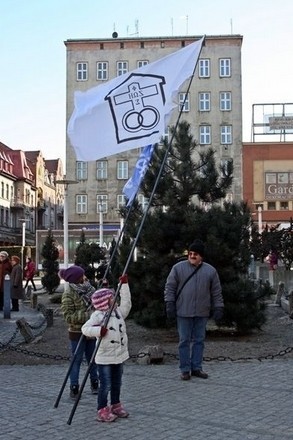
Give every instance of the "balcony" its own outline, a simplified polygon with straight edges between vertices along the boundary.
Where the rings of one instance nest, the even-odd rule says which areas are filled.
[[[13,209],[24,209],[25,207],[25,205],[24,200],[16,197],[10,200],[10,208]]]

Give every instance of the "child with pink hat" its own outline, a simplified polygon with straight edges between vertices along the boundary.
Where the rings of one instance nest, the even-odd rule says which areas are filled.
[[[97,401],[97,420],[103,422],[110,422],[115,421],[117,417],[122,418],[128,417],[129,413],[125,409],[120,401],[120,397],[123,369],[123,363],[129,358],[128,343],[125,320],[129,313],[131,308],[131,297],[127,275],[123,275],[119,280],[121,284],[120,293],[120,305],[112,304],[115,300],[114,291],[108,288],[101,288],[94,292],[91,298],[92,304],[95,310],[88,321],[82,327],[82,332],[85,336],[100,339],[100,344],[96,353],[95,362],[98,367],[100,386]],[[111,404],[108,406],[108,396],[110,392]]]

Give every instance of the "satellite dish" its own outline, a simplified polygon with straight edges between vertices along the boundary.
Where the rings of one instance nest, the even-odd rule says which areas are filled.
[[[117,38],[118,37],[118,33],[114,31],[112,34],[112,38]]]

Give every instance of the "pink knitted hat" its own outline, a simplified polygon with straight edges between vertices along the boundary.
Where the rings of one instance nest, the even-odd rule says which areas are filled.
[[[114,293],[111,289],[105,288],[103,288],[96,291],[95,291],[91,297],[92,304],[93,306],[96,310],[105,311],[109,309],[109,301],[112,297],[113,298]]]

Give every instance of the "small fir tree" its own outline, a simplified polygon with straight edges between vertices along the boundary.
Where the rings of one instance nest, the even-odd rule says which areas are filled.
[[[57,288],[60,284],[60,279],[58,274],[59,270],[59,264],[58,260],[59,256],[59,252],[53,235],[50,228],[41,252],[41,256],[43,257],[42,266],[44,273],[43,277],[41,278],[41,282],[43,286],[47,291],[50,294],[54,293]]]

